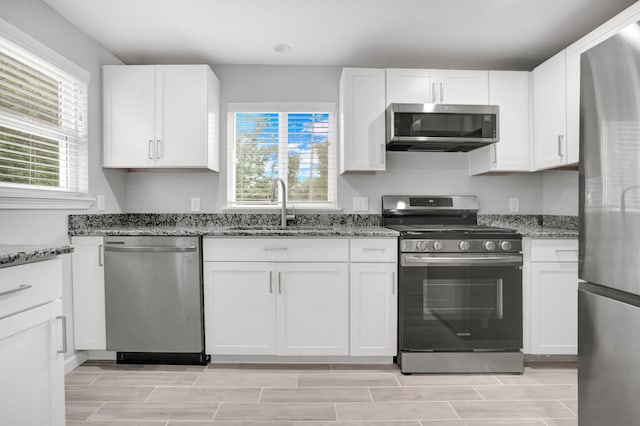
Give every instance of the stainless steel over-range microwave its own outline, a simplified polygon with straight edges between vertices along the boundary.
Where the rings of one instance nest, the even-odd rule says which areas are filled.
[[[499,138],[499,107],[494,105],[463,105],[441,104],[407,104],[391,103],[386,111],[387,151],[424,151],[465,152],[498,142]]]

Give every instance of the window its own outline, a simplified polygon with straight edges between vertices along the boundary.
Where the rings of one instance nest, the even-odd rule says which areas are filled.
[[[229,157],[228,202],[230,206],[260,206],[271,205],[270,192],[273,180],[279,177],[286,182],[288,204],[319,208],[330,208],[336,206],[335,147],[335,104],[330,103],[278,104],[229,104]]]
[[[88,73],[4,22],[0,20],[0,187],[6,190],[44,190],[78,194],[86,194],[88,185],[87,140],[87,91]]]

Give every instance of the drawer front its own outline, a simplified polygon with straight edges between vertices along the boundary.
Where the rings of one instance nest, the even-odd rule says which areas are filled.
[[[353,262],[397,262],[398,255],[397,250],[397,239],[393,238],[359,238],[350,240],[350,260]]]
[[[4,268],[0,269],[0,318],[62,297],[62,275],[60,258]]]
[[[531,262],[578,262],[578,239],[533,239],[531,242]]]
[[[318,238],[311,239],[297,238],[204,238],[203,243],[203,261],[235,261],[298,262],[348,262],[348,239]]]

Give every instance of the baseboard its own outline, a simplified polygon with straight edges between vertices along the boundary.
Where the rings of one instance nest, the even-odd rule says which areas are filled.
[[[524,359],[525,363],[543,363],[547,362],[552,363],[573,363],[577,362],[577,355],[559,355],[529,354],[525,354]]]
[[[114,351],[98,350],[91,350],[89,351],[88,352],[88,359],[93,360],[110,360],[115,361],[116,359],[116,354],[118,354]]]
[[[69,373],[82,364],[88,360],[88,353],[85,351],[79,351],[81,352],[76,352],[69,356],[65,358],[64,366],[65,370],[65,375]]]
[[[258,364],[263,363],[276,364],[280,363],[289,364],[303,364],[316,363],[329,364],[393,364],[393,357],[389,356],[294,356],[248,355],[211,355],[211,363],[254,363]]]

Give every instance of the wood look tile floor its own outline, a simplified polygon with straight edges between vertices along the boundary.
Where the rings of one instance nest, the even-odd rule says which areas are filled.
[[[217,364],[206,367],[155,365],[120,365],[110,362],[87,362],[66,376],[66,403],[67,425],[86,426],[387,426],[577,426],[577,377],[575,368],[526,368],[524,375],[401,375],[396,365],[275,365]]]

